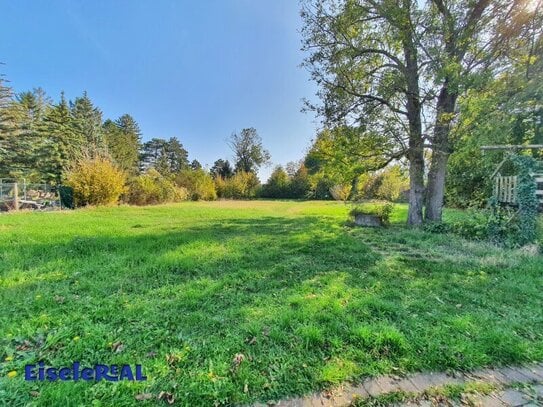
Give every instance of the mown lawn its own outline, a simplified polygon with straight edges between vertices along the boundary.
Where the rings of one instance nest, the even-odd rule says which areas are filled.
[[[332,202],[253,202],[185,203],[167,206],[103,208],[57,213],[27,213],[0,215],[0,405],[98,405],[109,406],[165,404],[155,399],[161,391],[172,393],[179,405],[241,404],[303,394],[340,382],[390,372],[455,369],[543,360],[543,258],[448,236],[403,228],[407,208],[398,206],[390,228],[376,230],[346,227],[348,207]],[[84,365],[142,363],[147,382],[24,382],[24,365],[42,360],[52,366],[70,366],[74,360]],[[151,393],[155,398],[145,401],[135,401],[135,394]],[[11,370],[19,373],[14,378],[6,377]]]

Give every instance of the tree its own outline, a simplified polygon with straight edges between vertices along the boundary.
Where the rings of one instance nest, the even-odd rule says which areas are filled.
[[[13,151],[11,146],[18,134],[18,113],[13,98],[13,92],[10,86],[8,86],[7,82],[0,74],[0,177],[10,177],[10,172],[11,164],[13,161]]]
[[[202,165],[201,164],[198,160],[194,159],[190,164],[191,169],[196,170],[202,169]]]
[[[474,79],[489,72],[503,49],[507,47],[505,39],[514,38],[518,28],[510,17],[521,2],[478,0],[434,0],[424,3],[413,0],[384,1],[372,0],[340,0],[326,2],[308,1],[302,11],[305,22],[304,32],[304,48],[311,53],[304,63],[319,86],[318,95],[322,104],[307,106],[316,110],[328,125],[363,125],[367,137],[387,135],[395,147],[393,154],[404,154],[408,158],[410,180],[408,224],[417,225],[423,221],[423,207],[426,203],[426,220],[440,220],[447,161],[450,151],[449,140],[450,128],[455,118],[457,97],[475,84]],[[432,152],[426,201],[423,203],[424,181],[424,147],[430,148]]]
[[[98,154],[106,150],[106,145],[104,141],[102,126],[102,112],[96,107],[95,107],[85,91],[81,97],[76,98],[74,102],[70,102],[70,108],[73,120],[74,130],[78,138],[82,139],[86,143],[87,149],[94,154]]]
[[[184,168],[188,167],[188,153],[180,142],[176,137],[171,137],[166,144],[166,155],[169,168],[171,172],[178,172]]]
[[[505,156],[500,152],[483,155],[480,149],[481,145],[498,144],[543,144],[543,107],[540,102],[543,98],[543,60],[532,56],[543,54],[543,14],[537,14],[535,8],[519,20],[524,21],[538,20],[539,24],[531,24],[514,39],[514,46],[509,49],[503,60],[502,72],[498,75],[489,77],[479,84],[479,88],[461,95],[458,100],[458,118],[452,125],[449,140],[452,153],[448,161],[447,171],[446,202],[459,207],[474,206],[484,206],[492,193],[490,176]],[[541,151],[531,151],[534,157],[541,157]],[[509,170],[507,164],[502,169],[503,173]]]
[[[14,102],[11,107],[16,131],[10,136],[8,146],[11,159],[8,163],[8,170],[12,178],[23,178],[38,181],[43,177],[38,168],[40,162],[41,154],[48,145],[48,140],[45,134],[41,131],[41,125],[45,112],[51,102],[40,87],[32,91],[22,92],[17,95]]]
[[[364,128],[363,137],[370,138],[376,135],[385,136],[397,147],[390,152],[392,156],[407,155],[410,165],[410,185],[408,225],[420,225],[423,219],[424,167],[424,146],[422,132],[422,107],[424,99],[419,82],[420,71],[419,50],[417,46],[417,39],[420,32],[420,16],[413,1],[381,2],[369,0],[365,1],[345,1],[324,3],[319,1],[307,2],[302,11],[305,26],[302,31],[304,38],[304,49],[311,53],[304,63],[320,88],[317,94],[321,101],[321,105],[308,104],[309,108],[318,112],[329,126],[349,124],[352,128],[363,122]],[[391,158],[385,157],[384,164]]]
[[[255,172],[263,165],[268,163],[270,159],[270,153],[263,147],[262,140],[255,128],[247,128],[242,130],[240,134],[233,133],[229,141],[229,145],[234,153],[236,158],[235,169],[236,171]]]
[[[282,166],[276,166],[266,184],[263,185],[261,196],[268,198],[285,198],[289,197],[290,193],[290,180],[288,174]]]
[[[188,153],[183,147],[177,138],[173,137],[167,141],[163,139],[154,138],[149,141],[144,143],[142,147],[141,160],[141,166],[143,170],[153,167],[163,175],[174,174],[188,167],[189,166],[188,157]]]
[[[219,177],[224,179],[229,178],[234,174],[234,172],[229,161],[227,160],[219,159],[214,162],[214,163],[211,169],[210,170],[211,176],[215,179]]]
[[[62,92],[60,102],[49,106],[45,113],[41,127],[41,131],[48,137],[48,142],[41,152],[42,157],[38,160],[44,181],[52,181],[57,183],[61,183],[62,175],[65,169],[72,160],[73,162],[84,149],[83,141],[76,136],[68,104]]]
[[[107,119],[103,126],[104,136],[108,151],[115,163],[128,174],[134,175],[138,172],[139,156],[141,132],[137,123],[130,115],[124,114],[114,122]]]

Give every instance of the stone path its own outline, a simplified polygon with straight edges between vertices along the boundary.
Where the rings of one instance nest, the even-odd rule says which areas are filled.
[[[348,406],[354,402],[378,397],[399,392],[408,393],[411,401],[391,405],[408,407],[421,406],[444,406],[467,405],[486,407],[524,406],[526,407],[543,406],[543,363],[517,367],[508,367],[493,369],[484,369],[469,373],[460,373],[452,375],[441,373],[422,373],[410,375],[405,377],[385,376],[367,380],[357,385],[348,385],[321,393],[302,398],[296,398],[284,400],[277,402],[269,402],[267,406],[288,407],[325,407]],[[457,402],[438,397],[431,396],[436,394],[435,390],[447,385],[475,386],[485,384],[493,386],[494,391],[486,395],[471,392]],[[263,407],[267,404],[256,404],[255,407]]]

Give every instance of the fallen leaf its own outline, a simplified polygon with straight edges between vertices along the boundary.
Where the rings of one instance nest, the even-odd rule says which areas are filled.
[[[118,353],[122,352],[124,349],[124,344],[120,341],[116,341],[118,342],[115,342],[111,345],[113,352]]]
[[[55,295],[54,298],[55,301],[60,304],[64,303],[65,299],[65,297],[57,295]]]
[[[248,388],[248,383],[245,383],[244,386],[244,393],[248,393],[249,389]]]
[[[160,400],[164,400],[166,403],[171,405],[172,404],[175,402],[175,398],[173,394],[168,392],[161,391],[158,396],[159,401]]]
[[[32,347],[32,343],[30,341],[26,340],[24,340],[22,344],[18,345],[16,348],[16,350],[20,351],[24,351],[28,350]]]
[[[250,345],[254,345],[256,343],[257,339],[256,337],[252,337],[251,339],[246,340],[246,342]]]
[[[146,357],[150,358],[154,358],[157,354],[156,352],[152,351],[150,353],[149,351],[146,355]]]
[[[243,353],[239,353],[235,355],[232,362],[232,370],[235,371],[239,368],[240,364],[245,360],[245,355],[241,354]]]
[[[167,354],[166,356],[166,360],[168,364],[168,365],[172,366],[176,364],[180,359],[179,356],[178,356],[174,354]]]
[[[139,401],[149,400],[149,399],[153,398],[153,395],[150,393],[143,393],[135,395],[135,399]]]
[[[40,392],[36,391],[30,391],[29,394],[33,397],[38,397],[40,396]]]

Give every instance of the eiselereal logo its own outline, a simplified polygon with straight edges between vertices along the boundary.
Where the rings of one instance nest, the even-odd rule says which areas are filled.
[[[133,371],[130,365],[107,365],[97,364],[92,367],[81,367],[79,362],[74,362],[71,367],[46,367],[44,362],[39,362],[38,365],[25,365],[25,381],[76,381],[80,380],[89,381],[93,380],[98,381],[103,380],[116,382],[121,380],[140,381],[144,381],[148,378],[142,374],[142,365],[135,365],[135,370]]]

